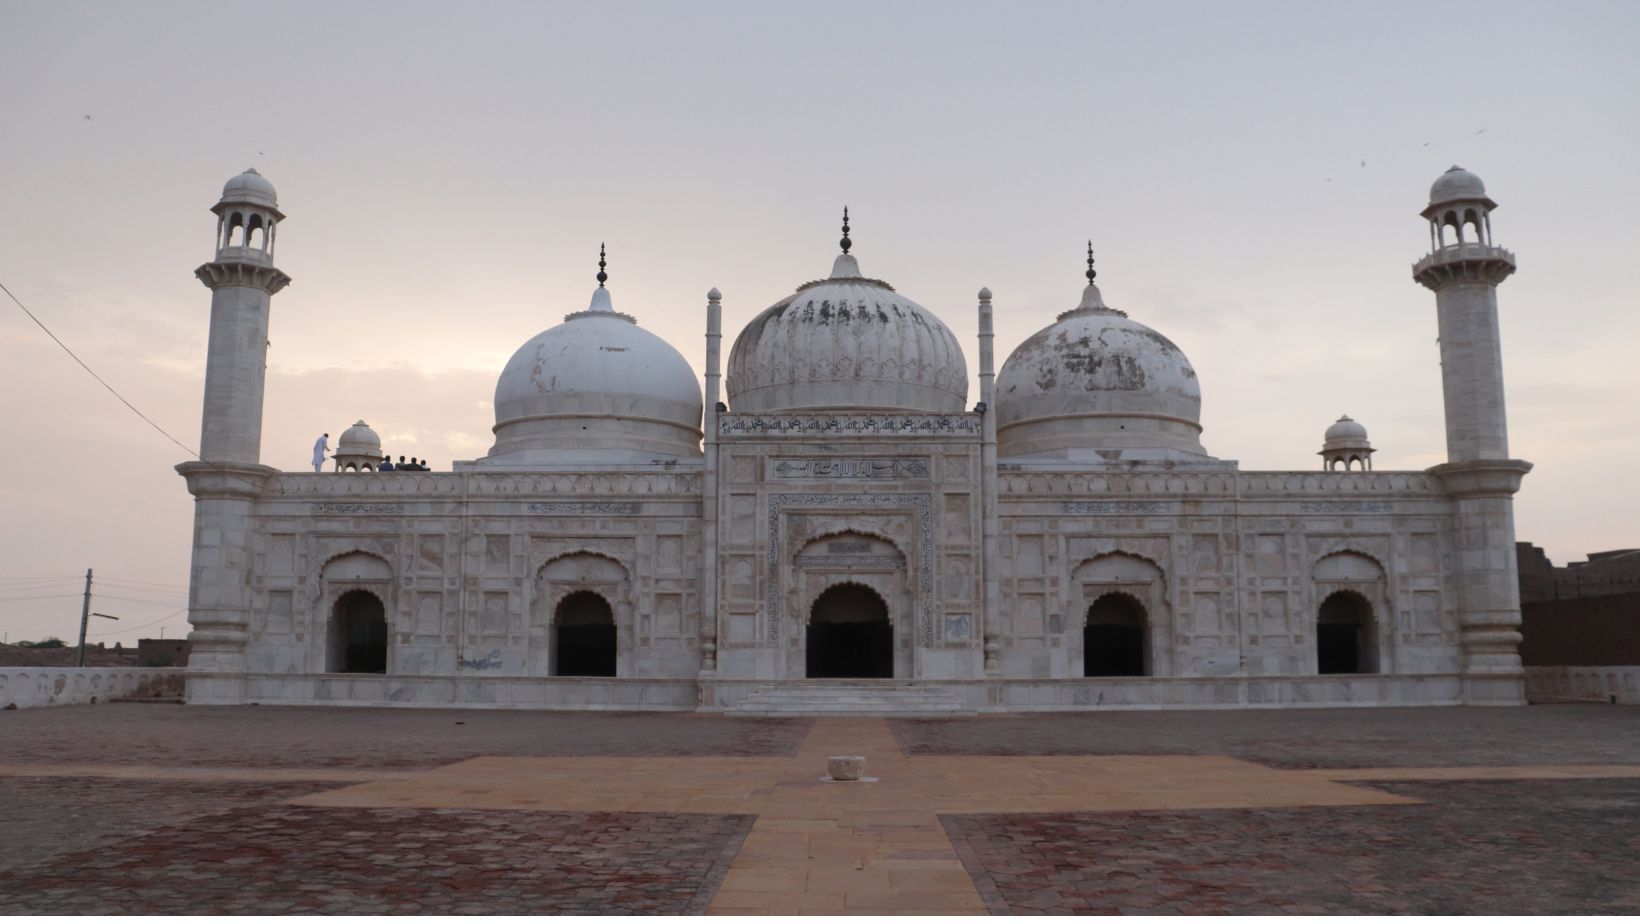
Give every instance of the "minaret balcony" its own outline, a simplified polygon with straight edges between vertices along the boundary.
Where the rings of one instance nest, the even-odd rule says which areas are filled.
[[[235,246],[219,248],[217,255],[216,262],[229,263],[248,263],[261,266],[273,266],[273,258],[271,254],[259,247]]]
[[[1500,283],[1517,269],[1513,252],[1500,247],[1472,242],[1443,246],[1417,262],[1412,269],[1414,279],[1434,291],[1446,285],[1470,282]]]

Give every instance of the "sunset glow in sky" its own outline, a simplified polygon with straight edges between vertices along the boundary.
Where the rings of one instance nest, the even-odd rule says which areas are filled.
[[[938,314],[962,341],[977,372],[975,292],[995,291],[999,359],[1079,299],[1085,240],[1093,238],[1105,300],[1175,340],[1201,375],[1206,449],[1249,470],[1316,470],[1323,429],[1345,412],[1369,427],[1379,469],[1423,469],[1445,459],[1434,296],[1411,281],[1410,266],[1429,249],[1421,211],[1431,182],[1452,163],[1478,172],[1499,205],[1492,228],[1521,268],[1499,291],[1512,454],[1537,465],[1516,500],[1517,533],[1563,563],[1600,549],[1640,546],[1640,490],[1628,467],[1640,457],[1640,258],[1639,4],[1619,3],[407,3],[98,3],[10,0],[0,7],[0,281],[136,406],[187,445],[197,447],[210,294],[191,273],[212,256],[213,204],[227,178],[253,165],[279,189],[278,264],[295,282],[274,297],[262,461],[302,470],[316,436],[368,420],[391,453],[428,457],[439,470],[489,450],[494,379],[518,345],[588,303],[600,241],[608,243],[613,302],[703,367],[705,291],[722,289],[726,338],[766,306],[829,271],[845,203],[862,268]],[[0,425],[9,438],[0,479],[0,631],[11,640],[76,633],[84,569],[118,582],[99,590],[102,642],[184,633],[192,501],[173,466],[188,457],[109,395],[9,301],[0,301]]]

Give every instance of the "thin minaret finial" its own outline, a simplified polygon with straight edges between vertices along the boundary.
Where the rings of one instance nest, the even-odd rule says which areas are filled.
[[[607,265],[605,257],[606,257],[605,245],[601,241],[600,246],[599,272],[596,277],[600,288],[603,288],[608,278],[608,274],[604,271]]]
[[[840,242],[841,249],[844,254],[848,254],[852,244],[849,234],[850,233],[848,207],[846,205],[843,211],[843,219],[842,230],[843,236]]]
[[[1094,268],[1094,258],[1092,245],[1090,239],[1087,245],[1087,269],[1085,273],[1089,285],[1093,285],[1097,274]]]

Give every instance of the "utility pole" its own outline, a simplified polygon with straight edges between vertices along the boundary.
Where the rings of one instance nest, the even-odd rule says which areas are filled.
[[[85,644],[88,622],[90,615],[92,579],[92,569],[88,568],[86,574],[82,610],[82,616],[79,635],[77,666],[82,668],[85,663]]]
[[[83,599],[82,616],[79,638],[77,663],[77,667],[84,667],[87,631],[89,617],[94,616],[117,621],[118,617],[100,613],[94,613],[90,611],[91,599],[92,569],[87,568],[86,583]]]

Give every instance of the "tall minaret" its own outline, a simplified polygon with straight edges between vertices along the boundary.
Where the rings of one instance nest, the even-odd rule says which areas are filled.
[[[277,223],[282,220],[273,186],[252,168],[229,180],[213,210],[218,217],[214,260],[199,267],[194,273],[212,292],[212,301],[199,461],[177,466],[196,499],[189,604],[192,646],[187,697],[190,702],[239,702],[244,697],[245,648],[252,602],[250,573],[253,507],[265,481],[277,470],[258,464],[271,296],[286,286],[291,279],[272,265]]]
[[[1456,503],[1455,539],[1465,702],[1509,704],[1524,702],[1523,672],[1518,652],[1520,612],[1512,499],[1531,463],[1509,458],[1496,287],[1516,269],[1514,254],[1494,245],[1489,214],[1496,206],[1478,176],[1454,166],[1433,183],[1429,206],[1421,213],[1429,222],[1432,252],[1413,267],[1414,279],[1436,293],[1449,462],[1432,468]]]
[[[219,216],[215,260],[199,267],[194,274],[213,292],[207,364],[200,458],[205,461],[258,462],[271,296],[286,286],[291,279],[273,266],[277,224],[285,217],[278,209],[274,187],[252,168],[227,182],[220,200],[212,210]]]

